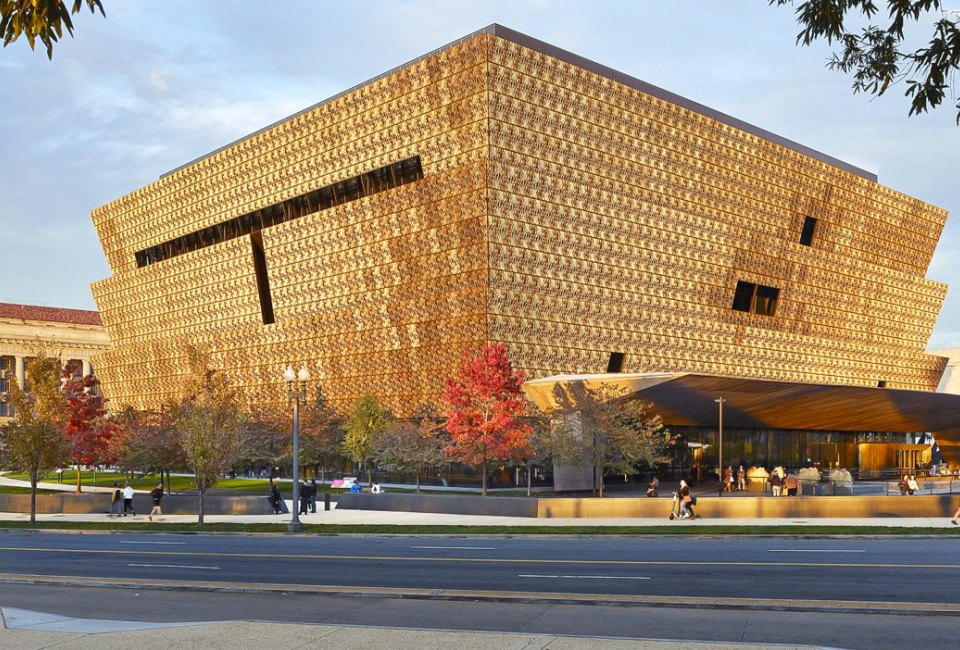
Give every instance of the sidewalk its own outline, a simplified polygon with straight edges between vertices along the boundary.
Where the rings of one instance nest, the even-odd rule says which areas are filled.
[[[300,521],[306,524],[368,525],[395,525],[557,527],[580,526],[605,527],[609,526],[676,527],[711,526],[773,526],[777,527],[838,526],[916,528],[960,528],[952,525],[949,518],[899,518],[895,517],[853,518],[784,519],[762,518],[737,518],[684,520],[672,521],[666,518],[536,518],[362,510],[338,510],[333,502],[331,511],[318,510],[315,514],[300,515]],[[37,514],[36,519],[40,522],[146,522],[146,516],[110,517],[104,514],[58,514]],[[237,523],[254,524],[275,523],[290,523],[291,515],[271,515],[205,515],[205,523]],[[196,523],[197,515],[164,515],[153,519],[155,523]],[[29,513],[0,512],[0,521],[29,521]],[[665,502],[665,511],[670,507]]]

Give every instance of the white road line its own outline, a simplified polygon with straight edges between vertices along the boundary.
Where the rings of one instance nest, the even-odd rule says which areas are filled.
[[[495,547],[463,546],[439,546],[417,545],[413,545],[409,548],[420,549],[446,549],[469,550],[495,550]]]
[[[187,542],[177,541],[121,541],[120,544],[139,544],[162,545],[183,545]]]
[[[561,579],[600,579],[623,580],[650,580],[650,577],[630,576],[613,576],[591,575],[561,575],[539,574],[518,574],[517,577],[526,578],[538,578]]]
[[[128,563],[127,566],[132,567],[147,567],[170,568],[190,569],[207,570],[220,570],[220,567],[216,566],[183,565],[161,564],[131,563]]]
[[[865,550],[855,549],[768,549],[768,552],[799,553],[865,553]]]

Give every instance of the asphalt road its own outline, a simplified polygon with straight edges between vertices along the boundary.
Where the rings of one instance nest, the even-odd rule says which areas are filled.
[[[351,587],[427,590],[470,590],[504,592],[621,595],[649,595],[670,597],[759,599],[773,604],[786,599],[853,601],[960,603],[960,590],[952,588],[960,577],[960,544],[950,539],[841,539],[617,537],[613,538],[502,538],[186,535],[166,534],[40,534],[6,530],[0,534],[0,573],[138,580],[208,581],[253,584],[327,585],[349,593]]]
[[[48,576],[53,584],[6,584],[0,591],[0,605],[77,617],[142,621],[252,620],[419,628],[762,643],[798,643],[838,648],[878,650],[953,643],[960,621],[956,612],[937,615],[938,603],[960,603],[960,544],[945,538],[793,538],[559,537],[273,536],[154,534],[69,534],[4,531],[0,533],[0,574]],[[930,603],[925,612],[901,611],[838,613],[835,602]],[[258,585],[288,585],[291,591],[225,593],[202,589],[226,583],[256,589]],[[140,585],[137,589],[56,584],[73,578],[89,583],[113,579]],[[810,611],[776,611],[782,602],[799,599],[811,601]],[[681,600],[636,606],[605,606],[641,597]],[[378,590],[411,590],[418,598],[377,597]],[[430,599],[437,590],[462,590],[460,600]],[[184,581],[177,592],[148,587],[165,581]],[[692,606],[702,598],[717,598],[717,604]],[[549,594],[564,594],[558,602],[544,602]],[[727,608],[737,598],[752,604]]]

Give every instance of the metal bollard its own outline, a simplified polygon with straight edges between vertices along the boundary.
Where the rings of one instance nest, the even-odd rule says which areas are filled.
[[[324,493],[324,510],[326,511],[330,511],[330,493]]]

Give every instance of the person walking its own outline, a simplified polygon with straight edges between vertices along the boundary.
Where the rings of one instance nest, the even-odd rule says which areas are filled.
[[[122,501],[122,493],[118,482],[114,482],[113,485],[114,489],[112,494],[111,507],[108,517],[115,516],[121,516],[121,512],[120,509]]]
[[[740,464],[738,471],[737,477],[738,491],[746,491],[746,473],[743,466]]]
[[[129,512],[133,515],[131,516],[136,516],[133,506],[134,491],[131,485],[129,483],[125,485],[123,493],[123,517]]]
[[[790,470],[783,481],[787,496],[797,496],[799,484],[799,478]]]
[[[950,522],[954,525],[958,525],[958,519],[960,519],[960,507],[959,505]]]
[[[693,508],[695,504],[694,498],[690,493],[689,487],[685,480],[681,480],[679,493],[681,503],[680,508],[681,512],[680,519],[686,518],[695,519],[696,517]]]
[[[156,487],[150,492],[153,506],[148,518],[151,522],[154,515],[160,516],[162,515],[161,502],[164,495],[163,490],[162,483],[158,483]]]
[[[733,476],[733,471],[731,466],[727,466],[729,467],[724,471],[723,476],[723,492],[732,492]]]
[[[770,483],[773,496],[777,497],[781,496],[782,486],[782,481],[780,476],[778,472],[774,471],[770,478]]]
[[[310,512],[314,514],[317,512],[317,507],[316,500],[318,492],[318,487],[315,478],[311,478],[309,484],[309,498]]]

